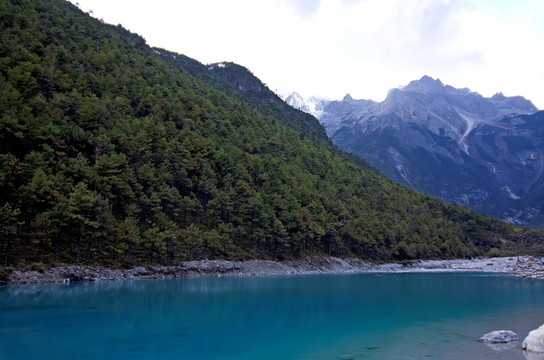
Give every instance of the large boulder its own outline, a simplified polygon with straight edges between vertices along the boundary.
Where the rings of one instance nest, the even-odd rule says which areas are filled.
[[[529,352],[544,353],[544,324],[537,329],[530,332],[523,342],[522,347],[525,350]]]
[[[508,330],[496,330],[498,331],[493,331],[482,336],[479,340],[484,343],[491,344],[500,344],[507,343],[520,340],[519,339],[518,335],[512,331]]]

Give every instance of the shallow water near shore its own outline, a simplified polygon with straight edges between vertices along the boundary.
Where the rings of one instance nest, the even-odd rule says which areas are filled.
[[[449,359],[525,359],[520,342],[494,349],[477,341],[480,336],[494,330],[506,329],[515,331],[522,341],[528,332],[544,323],[544,281],[516,278],[503,275],[480,273],[410,273],[406,274],[377,274],[177,279],[7,286],[0,288],[0,359],[226,359]]]

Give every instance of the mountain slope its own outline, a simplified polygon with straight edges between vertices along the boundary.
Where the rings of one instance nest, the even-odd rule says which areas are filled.
[[[494,124],[481,124],[471,131],[467,138],[467,146],[471,149],[470,153],[493,175],[491,181],[496,188],[501,190],[500,196],[507,199],[505,209],[501,216],[513,223],[539,225],[544,225],[542,221],[544,217],[544,161],[543,153],[544,145],[544,111],[529,115],[512,115],[501,118]]]
[[[290,106],[273,92],[247,69],[237,64],[226,62],[204,65],[193,59],[181,54],[162,49],[155,48],[154,52],[159,55],[163,60],[181,70],[186,72],[199,79],[216,89],[250,106],[264,116],[269,117],[290,128],[298,131],[300,135],[324,146],[342,158],[364,168],[377,172],[377,169],[362,158],[342,151],[332,143],[327,134],[325,129],[315,117],[299,109]]]
[[[240,65],[229,62],[224,62],[208,65],[204,65],[184,55],[161,49],[154,49],[159,54],[163,60],[181,69],[213,86],[217,89],[237,99],[250,104],[264,115],[273,116],[285,125],[295,129],[319,141],[328,141],[328,137],[317,119],[302,111],[286,106],[285,102],[257,78],[247,69]]]
[[[105,25],[62,0],[4,1],[0,7],[0,126],[0,260],[3,265],[82,263],[121,266],[140,264],[173,264],[183,260],[209,258],[245,259],[252,258],[289,258],[320,254],[387,260],[391,259],[474,256],[495,247],[519,250],[511,240],[523,234],[507,224],[409,190],[355,164],[315,137],[293,129],[281,113],[268,112],[241,93],[234,95],[230,89],[221,90],[222,80],[213,79],[206,82],[162,57],[140,37],[118,26]]]
[[[333,124],[331,137],[340,148],[363,157],[393,180],[442,199],[468,206],[472,209],[524,225],[538,225],[544,218],[544,204],[538,195],[543,183],[542,172],[542,152],[544,148],[540,139],[543,126],[541,113],[528,101],[520,97],[506,97],[500,93],[488,99],[467,89],[457,89],[425,76],[399,89],[392,89],[382,103],[346,99],[326,105],[322,118]]]

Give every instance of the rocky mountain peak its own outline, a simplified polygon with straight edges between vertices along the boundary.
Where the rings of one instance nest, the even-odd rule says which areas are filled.
[[[544,191],[544,165],[542,143],[542,115],[530,101],[520,96],[509,97],[499,92],[492,97],[485,97],[467,88],[455,88],[429,76],[424,76],[405,86],[389,90],[386,99],[381,102],[353,99],[348,93],[342,100],[329,102],[318,116],[334,143],[344,150],[363,157],[391,179],[424,192],[518,224],[533,224],[544,218],[544,201],[534,202]]]
[[[444,91],[444,84],[437,78],[436,80],[431,77],[424,75],[421,79],[412,81],[407,85],[400,88],[402,91],[424,93],[424,94],[435,93],[439,93]]]
[[[506,98],[504,94],[501,92],[499,92],[495,94],[490,98],[493,100],[504,100]]]
[[[349,93],[345,95],[342,101],[352,101],[354,100],[350,94]]]
[[[304,107],[305,101],[303,97],[299,94],[296,92],[292,93],[286,97],[285,101],[290,105],[298,109],[302,109]]]

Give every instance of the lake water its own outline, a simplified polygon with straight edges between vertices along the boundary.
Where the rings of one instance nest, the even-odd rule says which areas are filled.
[[[483,334],[494,330],[507,329],[515,331],[522,340],[530,330],[544,324],[544,281],[521,279],[500,275],[476,273],[414,273],[410,274],[377,274],[148,280],[44,285],[0,286],[0,359],[203,359],[473,359],[525,359],[520,343],[497,350],[476,341]]]

